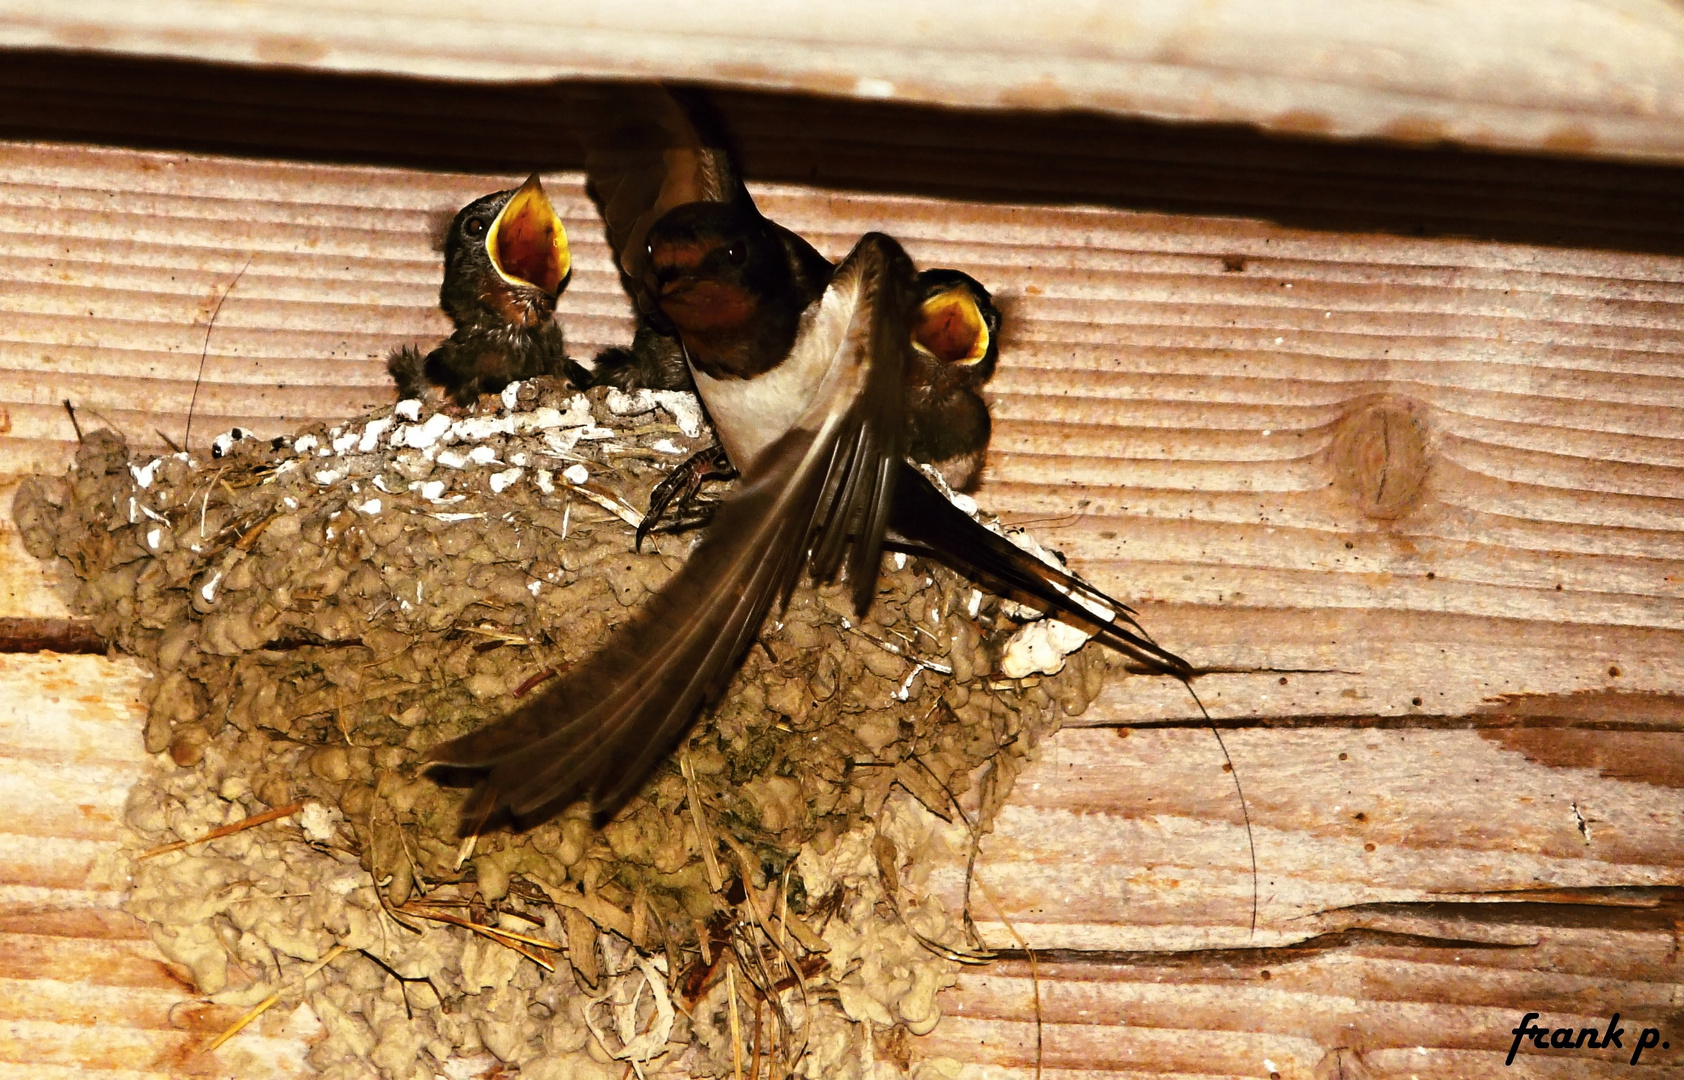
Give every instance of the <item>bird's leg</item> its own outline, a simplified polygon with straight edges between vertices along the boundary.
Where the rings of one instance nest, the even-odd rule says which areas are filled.
[[[693,455],[669,474],[651,493],[649,509],[635,531],[635,549],[640,550],[645,535],[656,530],[674,532],[703,525],[712,517],[713,505],[697,505],[694,500],[703,483],[709,480],[727,480],[737,477],[737,471],[731,464],[722,445],[716,444]]]

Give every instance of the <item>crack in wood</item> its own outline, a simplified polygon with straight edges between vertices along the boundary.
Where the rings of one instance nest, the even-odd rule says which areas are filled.
[[[45,652],[66,654],[106,655],[108,644],[97,634],[91,621],[84,619],[13,617],[0,617],[0,653],[30,653]]]
[[[1295,716],[1253,716],[1219,717],[1208,723],[1202,718],[1142,719],[1116,722],[1066,723],[1067,727],[1089,730],[1122,729],[1152,730],[1207,729],[1213,724],[1223,730],[1280,730],[1326,728],[1357,730],[1416,730],[1439,731],[1470,730],[1485,731],[1566,730],[1591,732],[1684,733],[1684,715],[1670,722],[1659,720],[1637,720],[1626,722],[1568,717],[1522,716],[1495,714],[1397,715],[1308,714]]]
[[[1496,951],[1532,948],[1531,944],[1506,943],[1361,928],[1351,928],[1315,935],[1290,944],[1189,950],[1093,950],[1062,948],[1033,950],[1040,965],[1136,966],[1182,968],[1225,966],[1236,968],[1264,968],[1340,950],[1364,946],[1377,946]],[[1014,961],[1027,962],[1028,954],[1024,949],[996,949],[996,962]]]

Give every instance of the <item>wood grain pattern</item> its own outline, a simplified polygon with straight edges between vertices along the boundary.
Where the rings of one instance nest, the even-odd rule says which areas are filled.
[[[1234,774],[1182,685],[1142,676],[1121,678],[1049,745],[984,846],[978,870],[1039,956],[1047,1076],[1425,1077],[1674,1075],[1684,1044],[1678,928],[1684,918],[1684,596],[1684,258],[1661,254],[1296,229],[1249,220],[855,194],[764,184],[755,190],[768,212],[837,256],[868,227],[894,232],[920,262],[962,266],[998,291],[1007,317],[983,505],[1034,528],[1110,591],[1135,599],[1157,637],[1211,670],[1196,683],[1222,731]],[[379,356],[394,343],[439,335],[431,225],[462,201],[514,179],[12,144],[0,147],[0,405],[12,426],[0,440],[0,471],[63,466],[74,437],[62,398],[146,444],[179,432],[204,349],[193,444],[235,423],[268,433],[390,399]],[[967,1077],[1028,1077],[1035,1068],[1028,967],[1015,959],[966,977],[947,1000],[951,1016],[914,1054],[965,1060]],[[630,323],[576,175],[546,180],[570,229],[578,269],[561,307],[575,353],[625,338]],[[1525,1054],[1505,1070],[1508,1031],[1527,1010],[1575,1027],[1621,1014],[1668,1031],[1674,1049],[1632,1069],[1607,1055]],[[32,863],[23,839],[0,847],[45,888],[69,888],[99,833],[60,805],[26,838],[61,829],[70,848]],[[16,543],[0,563],[0,617],[64,614]],[[113,666],[82,675],[113,716],[132,689]],[[249,258],[248,268],[204,345],[208,312]],[[991,944],[1012,941],[997,913],[973,905]],[[956,904],[963,883],[937,877],[927,889]],[[41,673],[12,667],[5,687],[41,685]],[[1245,785],[1250,841],[1233,779]]]
[[[705,8],[659,2],[587,2],[527,10],[517,17],[435,1],[370,0],[329,4],[251,0],[234,8],[208,0],[171,0],[142,6],[97,0],[47,7],[11,0],[0,6],[0,45],[198,57],[231,62],[510,82],[565,77],[674,78],[928,103],[1102,110],[1185,120],[1250,123],[1280,130],[1677,159],[1684,153],[1678,120],[1683,116],[1684,13],[1664,0],[1590,3],[1567,0],[1467,0],[1429,5],[1352,0],[1335,8],[1271,0],[1229,0],[1192,4],[1083,0],[1039,12],[999,0],[976,0],[960,10],[934,3],[864,0],[841,10],[777,0]]]
[[[127,793],[147,763],[138,737],[143,716],[137,695],[146,675],[132,662],[45,653],[0,656],[0,796],[8,810],[0,836],[0,1076],[91,1076],[113,1080],[235,1074],[279,1079],[301,1075],[304,1044],[278,1016],[217,1061],[203,1059],[196,1051],[242,1011],[190,1001],[194,991],[184,971],[162,959],[139,923],[117,910],[122,884],[110,873]],[[40,572],[10,543],[0,564],[7,579]]]

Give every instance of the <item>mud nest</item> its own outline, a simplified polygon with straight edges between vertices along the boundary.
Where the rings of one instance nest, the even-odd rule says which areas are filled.
[[[425,414],[415,401],[272,441],[221,436],[211,457],[135,458],[111,431],[89,434],[66,477],[32,479],[18,493],[15,515],[31,552],[68,563],[72,603],[112,646],[152,669],[144,742],[161,767],[129,800],[136,847],[189,839],[274,808],[297,808],[280,821],[133,864],[130,906],[213,1001],[244,1006],[292,986],[327,1036],[310,1053],[324,1076],[424,1077],[479,1061],[545,1080],[678,1061],[694,1075],[726,1075],[764,1053],[778,1075],[868,1075],[906,1059],[891,1030],[934,1025],[935,993],[980,946],[962,914],[919,892],[919,857],[965,859],[1037,739],[1095,698],[1110,661],[1095,648],[1045,657],[1047,632],[939,566],[888,555],[870,616],[855,620],[843,587],[801,587],[766,627],[725,694],[635,800],[598,832],[581,805],[530,831],[458,839],[460,791],[439,786],[418,763],[428,746],[480,726],[588,654],[680,565],[694,535],[658,535],[634,553],[631,526],[666,469],[711,441],[688,395],[574,391],[534,379],[466,414]],[[298,989],[299,974],[328,955],[340,958]]]

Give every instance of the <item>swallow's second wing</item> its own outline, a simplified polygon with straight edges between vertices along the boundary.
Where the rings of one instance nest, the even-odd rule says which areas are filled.
[[[806,316],[788,364],[822,359],[822,372],[805,413],[755,457],[697,549],[666,587],[603,647],[527,706],[479,730],[431,749],[429,760],[485,772],[480,786],[464,810],[464,830],[472,831],[498,811],[529,824],[585,796],[599,817],[612,813],[634,794],[703,708],[719,696],[775,601],[786,599],[805,564],[818,579],[833,577],[846,561],[856,606],[863,610],[873,597],[885,530],[902,461],[901,387],[916,289],[911,262],[893,239],[873,234],[862,239]]]
[[[701,98],[694,94],[679,95],[655,83],[622,83],[576,88],[569,93],[570,122],[583,147],[591,192],[602,212],[615,258],[628,282],[641,283],[646,260],[646,237],[654,223],[676,206],[697,202],[753,205],[735,170],[721,134]]]
[[[1154,642],[1136,620],[1131,609],[1076,576],[1037,558],[964,514],[912,464],[903,462],[887,538],[889,548],[937,560],[997,593],[1085,629],[1103,643],[1144,665],[1148,670],[1165,673],[1184,680],[1196,673],[1188,662]]]

